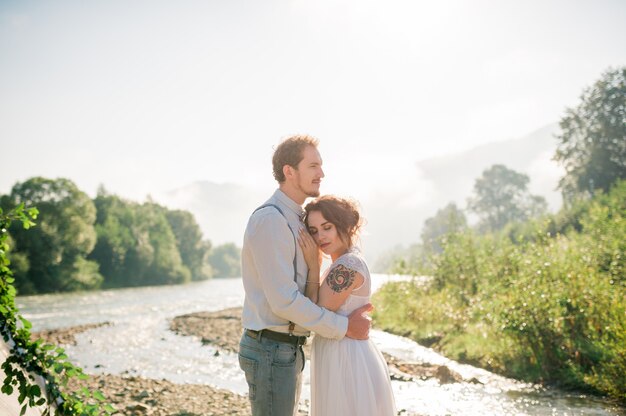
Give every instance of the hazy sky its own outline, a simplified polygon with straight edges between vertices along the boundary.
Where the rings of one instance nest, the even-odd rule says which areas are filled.
[[[626,1],[394,1],[349,0],[99,1],[56,1],[2,0],[0,4],[0,193],[8,193],[13,184],[35,175],[69,177],[92,196],[101,182],[111,191],[135,200],[199,180],[242,183],[270,190],[275,187],[270,171],[271,148],[290,133],[309,133],[320,138],[327,175],[324,192],[348,192],[357,197],[384,186],[400,190],[414,173],[415,161],[495,141],[520,137],[548,123],[558,121],[567,106],[575,105],[583,88],[593,83],[608,67],[626,64]]]

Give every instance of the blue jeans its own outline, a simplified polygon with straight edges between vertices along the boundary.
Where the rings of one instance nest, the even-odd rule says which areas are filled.
[[[239,359],[240,368],[244,371],[249,389],[249,398],[253,416],[293,416],[297,414],[298,405],[302,382],[301,374],[305,365],[303,347],[284,342],[275,341],[262,336],[258,340],[246,335],[245,330],[240,342]]]

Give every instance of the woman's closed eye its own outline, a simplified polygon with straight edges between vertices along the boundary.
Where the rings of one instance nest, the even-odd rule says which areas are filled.
[[[313,235],[317,234],[317,229],[312,227],[308,229],[309,233],[309,234]]]

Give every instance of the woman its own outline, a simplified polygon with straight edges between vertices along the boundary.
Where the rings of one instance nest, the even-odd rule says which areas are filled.
[[[360,306],[369,303],[371,287],[370,275],[366,263],[354,245],[361,223],[360,215],[355,203],[333,196],[323,196],[305,206],[305,222],[309,233],[302,229],[298,238],[310,270],[307,279],[306,295],[319,305],[340,314],[347,315]],[[371,340],[355,340],[348,338],[333,340],[315,336],[312,344],[311,367],[311,416],[343,415],[376,416],[396,415],[395,405],[387,365],[382,355]],[[332,262],[320,281],[320,267],[322,258],[320,252],[331,256]]]

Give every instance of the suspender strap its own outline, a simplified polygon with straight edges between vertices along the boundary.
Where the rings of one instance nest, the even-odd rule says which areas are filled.
[[[253,210],[253,213],[263,208],[271,206],[275,208],[281,215],[285,220],[294,240],[294,257],[293,261],[294,277],[294,281],[297,285],[297,241],[295,232],[294,232],[281,208],[274,204],[265,204]],[[293,335],[294,327],[295,329],[295,324],[290,321],[289,326],[289,336]]]

